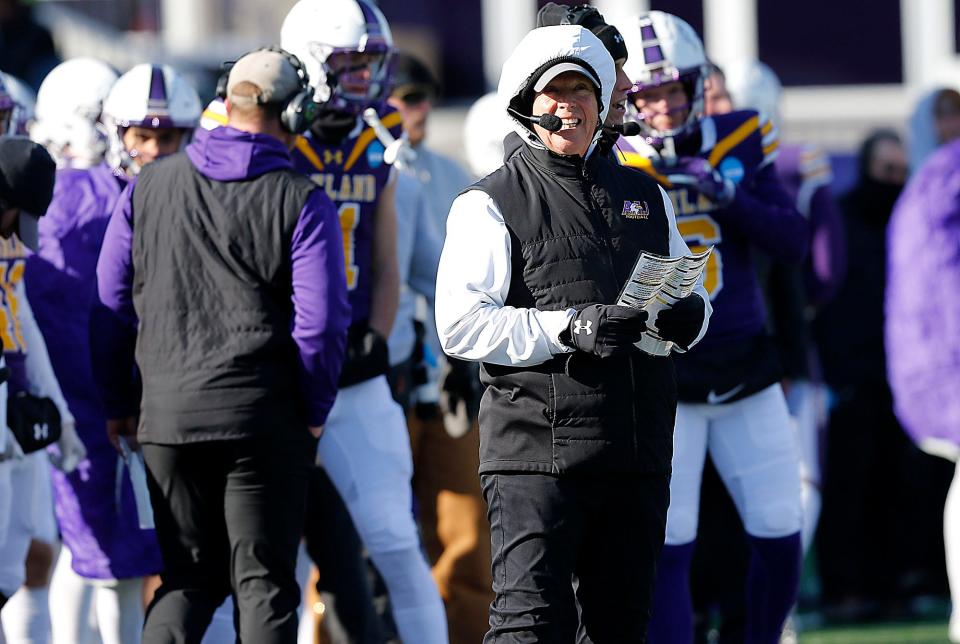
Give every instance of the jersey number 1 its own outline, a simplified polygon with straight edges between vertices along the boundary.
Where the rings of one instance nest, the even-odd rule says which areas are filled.
[[[357,287],[359,268],[356,264],[355,231],[359,223],[361,209],[359,204],[355,202],[346,202],[339,207],[339,219],[342,233],[347,287],[351,291]]]

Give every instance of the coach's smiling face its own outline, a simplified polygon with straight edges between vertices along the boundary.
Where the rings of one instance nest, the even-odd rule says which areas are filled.
[[[589,148],[599,123],[599,108],[593,83],[584,75],[575,71],[567,71],[553,78],[535,97],[533,103],[533,115],[539,115],[547,113],[560,117],[564,125],[558,132],[551,132],[534,124],[534,130],[545,146],[556,154],[584,156]]]

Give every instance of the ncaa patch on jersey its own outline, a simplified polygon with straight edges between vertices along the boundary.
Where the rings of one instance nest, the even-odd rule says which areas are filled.
[[[734,157],[726,157],[720,164],[718,169],[723,177],[730,180],[735,184],[739,184],[743,179],[745,175],[745,170],[742,162],[738,159]]]
[[[382,165],[384,158],[384,146],[379,141],[375,140],[369,144],[366,150],[366,156],[368,164],[371,169],[375,169]]]
[[[628,219],[648,219],[649,215],[649,207],[646,201],[625,201],[623,207],[622,216]]]

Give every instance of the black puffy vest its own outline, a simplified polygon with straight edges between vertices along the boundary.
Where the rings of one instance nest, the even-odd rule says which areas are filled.
[[[293,313],[290,252],[292,236],[301,211],[315,185],[295,171],[277,170],[243,181],[219,182],[203,176],[183,153],[147,165],[140,174],[133,194],[133,224],[134,304],[140,323],[135,354],[144,379],[140,434],[146,441],[172,444],[204,440],[242,438],[267,433],[303,431],[307,421],[299,388],[298,354],[290,333]]]
[[[500,169],[471,187],[485,192],[498,204],[511,238],[511,281],[505,305],[551,311],[578,308],[590,303],[614,304],[641,250],[669,255],[669,230],[662,195],[655,181],[631,169],[614,164],[597,153],[585,163],[578,157],[564,157],[523,144]],[[628,356],[601,359],[581,352],[559,355],[543,364],[520,368],[484,363],[481,377],[486,387],[480,410],[481,442],[481,472],[526,471],[560,474],[580,471],[667,472],[670,468],[677,391],[672,361],[670,357],[654,357],[636,350]],[[640,208],[624,207],[631,202],[641,202]]]

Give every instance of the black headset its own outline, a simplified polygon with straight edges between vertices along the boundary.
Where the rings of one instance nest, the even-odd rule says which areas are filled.
[[[298,77],[298,88],[293,94],[281,101],[280,119],[281,124],[286,131],[295,134],[300,134],[306,131],[319,115],[321,107],[314,99],[314,89],[310,86],[308,72],[300,60],[293,54],[277,46],[270,46],[257,49],[247,53],[267,51],[281,54],[295,71]],[[216,95],[222,99],[226,99],[229,74],[236,61],[230,61],[221,64],[222,72],[218,80],[216,88]]]

